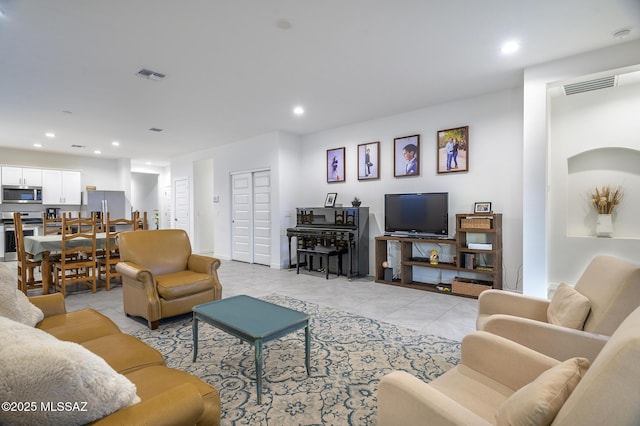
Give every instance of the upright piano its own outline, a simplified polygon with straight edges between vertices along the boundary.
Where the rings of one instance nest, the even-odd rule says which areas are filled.
[[[337,250],[346,250],[348,268],[347,273],[348,277],[368,275],[369,269],[369,207],[309,207],[309,208],[296,208],[296,226],[286,230],[289,244],[289,269],[292,268],[291,254],[292,250],[292,238],[296,238],[295,249],[317,246],[331,247]]]

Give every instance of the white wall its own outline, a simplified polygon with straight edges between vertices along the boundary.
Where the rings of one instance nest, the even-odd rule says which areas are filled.
[[[212,158],[207,158],[194,161],[194,180],[193,185],[194,203],[194,226],[193,245],[197,248],[199,253],[213,253],[214,249],[214,211],[213,194],[214,190],[213,171],[214,162]]]
[[[549,143],[549,195],[548,279],[550,286],[562,282],[572,283],[596,254],[609,254],[640,262],[640,157],[640,122],[637,117],[640,110],[640,84],[634,84],[567,96],[559,96],[550,98]],[[614,229],[613,238],[595,238],[596,212],[587,195],[592,189],[604,185],[621,186],[625,193],[622,202],[614,211]]]
[[[628,66],[640,64],[640,40],[622,44],[611,48],[598,50],[548,63],[526,69],[524,73],[523,162],[523,240],[523,293],[540,297],[547,297],[549,235],[548,224],[550,212],[547,200],[548,177],[547,172],[548,136],[548,97],[547,86],[552,83],[585,75]],[[570,282],[575,282],[579,275],[572,271]]]
[[[136,210],[142,213],[147,212],[148,217],[147,217],[149,229],[155,229],[154,217],[155,211],[160,209],[159,202],[159,194],[158,185],[159,175],[150,173],[132,173],[131,204],[132,210]]]
[[[352,198],[357,195],[370,210],[370,239],[384,233],[383,198],[384,193],[425,192],[449,192],[449,228],[451,237],[455,234],[455,214],[472,212],[474,201],[492,201],[494,212],[503,213],[504,288],[514,290],[519,279],[518,271],[522,263],[522,106],[522,88],[517,88],[384,118],[342,127],[303,137],[303,146],[300,162],[303,166],[297,192],[297,206],[322,206],[327,192],[338,192],[337,204],[349,205]],[[436,131],[465,125],[469,126],[470,143],[469,150],[469,173],[436,174]],[[393,138],[420,133],[420,176],[397,178],[393,176]],[[357,145],[380,140],[380,180],[357,181]],[[326,183],[326,150],[346,146],[346,183]],[[370,271],[374,270],[374,243],[370,241]]]

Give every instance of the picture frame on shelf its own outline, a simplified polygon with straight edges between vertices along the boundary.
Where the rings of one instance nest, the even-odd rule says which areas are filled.
[[[491,209],[492,203],[490,202],[475,202],[474,205],[474,213],[477,214],[487,214],[492,213],[492,207]]]
[[[358,145],[358,180],[364,180],[379,179],[380,177],[379,171],[380,159],[380,141],[375,142],[365,143]]]
[[[436,149],[437,167],[437,173],[441,174],[461,172],[469,172],[469,126],[462,126],[462,127],[440,130],[437,133]]]
[[[394,139],[394,177],[420,176],[420,134],[417,135],[405,136]]]
[[[324,204],[324,207],[334,207],[335,205],[336,200],[337,196],[337,193],[328,193],[326,196]]]
[[[330,149],[326,151],[326,159],[327,183],[345,182],[345,147]]]

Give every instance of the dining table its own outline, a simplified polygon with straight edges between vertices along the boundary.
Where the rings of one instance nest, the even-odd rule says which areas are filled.
[[[42,264],[42,289],[43,294],[48,294],[51,285],[52,263],[50,257],[51,253],[57,253],[62,251],[62,234],[51,234],[49,235],[24,236],[24,244],[25,252],[31,254],[34,260],[41,260]],[[66,241],[67,247],[78,248],[86,245],[86,241],[91,241],[87,238],[74,238],[76,239]],[[96,250],[106,248],[107,233],[96,233]]]

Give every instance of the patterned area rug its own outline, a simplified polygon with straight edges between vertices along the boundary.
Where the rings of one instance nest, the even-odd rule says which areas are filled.
[[[136,336],[157,349],[166,357],[168,366],[183,370],[200,378],[219,389],[222,403],[222,425],[375,425],[377,409],[376,395],[379,382],[384,375],[394,370],[404,370],[427,382],[439,376],[459,362],[460,348],[459,342],[424,334],[367,318],[279,295],[268,295],[265,300],[310,314],[312,318],[311,377],[307,376],[304,363],[304,331],[300,330],[263,346],[263,389],[262,404],[257,406],[253,347],[204,323],[199,324],[198,361],[192,362],[192,329],[190,317],[162,323],[158,331],[139,331]]]

